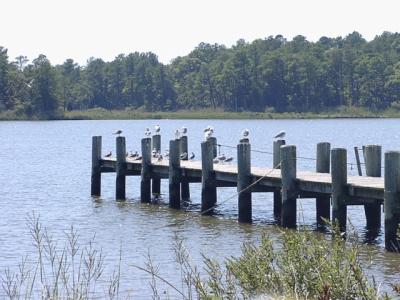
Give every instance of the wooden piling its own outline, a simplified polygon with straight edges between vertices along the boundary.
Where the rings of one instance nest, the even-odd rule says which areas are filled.
[[[151,138],[143,138],[141,141],[142,162],[141,173],[141,182],[140,186],[141,192],[141,202],[148,203],[152,202],[151,201],[151,146]]]
[[[330,173],[330,151],[331,145],[327,142],[322,142],[317,144],[316,173]],[[318,225],[325,225],[324,219],[330,220],[330,195],[325,195],[316,197],[316,219]]]
[[[92,161],[91,182],[91,195],[94,196],[100,196],[101,194],[101,166],[100,164],[102,148],[102,137],[100,136],[93,136],[92,139]]]
[[[125,137],[119,136],[116,139],[116,194],[116,200],[125,200],[126,198],[126,146]]]
[[[381,177],[382,146],[378,145],[366,145],[364,149],[364,156],[366,176],[377,177]],[[372,230],[380,228],[381,224],[381,205],[378,203],[374,204],[365,204],[364,207],[366,219],[367,229]]]
[[[273,211],[275,219],[279,221],[281,216],[282,199],[281,190],[273,192]],[[273,168],[280,169],[280,147],[284,145],[285,145],[285,140],[280,140],[273,141]]]
[[[184,178],[182,178],[181,183],[181,196],[183,201],[188,201],[190,198],[190,193],[189,182]],[[188,160],[189,155],[188,150],[188,137],[185,135],[180,137],[180,154],[185,153],[187,153],[188,154],[186,158],[182,159],[184,160]]]
[[[170,141],[169,146],[169,206],[173,208],[180,208],[180,202],[181,198],[180,191],[181,176],[180,161],[180,143],[179,139],[175,139]]]
[[[282,199],[281,222],[282,227],[296,227],[296,219],[297,215],[296,208],[298,192],[296,186],[296,178],[297,174],[296,167],[296,146],[290,145],[286,145],[280,147],[281,161],[280,163],[281,167],[282,189]]]
[[[159,197],[161,193],[161,187],[160,189],[161,182],[160,178],[156,176],[153,176],[152,183],[152,192],[153,196]],[[156,134],[152,136],[152,147],[151,145],[152,151],[154,150],[161,154],[161,136],[160,134]]]
[[[400,151],[390,151],[385,153],[385,163],[384,186],[385,190],[384,195],[384,208],[385,230],[385,248],[390,251],[400,252],[400,240],[397,233],[400,223],[400,199],[399,195],[400,189]]]
[[[347,150],[343,148],[335,148],[331,150],[331,169],[332,191],[332,221],[337,222],[341,231],[346,231],[347,216],[346,195],[347,173]]]
[[[251,183],[251,177],[250,179],[251,171],[251,146],[247,139],[247,142],[242,142],[237,145],[237,154],[238,174],[237,181],[238,203],[238,218],[239,222],[243,222],[252,223],[252,197],[251,192],[248,188]]]
[[[216,158],[218,154],[217,148],[218,144],[217,146],[217,141],[216,137],[211,137],[207,139],[209,140],[208,141],[212,144],[212,148],[213,158]]]
[[[214,151],[214,144],[212,140],[208,139],[208,140],[201,143],[201,149],[202,171],[202,181],[201,204],[201,210],[203,214],[211,214],[213,211],[213,207],[216,205],[217,199],[215,176],[213,167]]]
[[[357,146],[355,146],[354,149],[355,156],[356,160],[358,175],[361,176],[362,176],[362,171],[360,158],[359,154],[359,150]],[[364,152],[364,148],[363,146],[363,150]]]

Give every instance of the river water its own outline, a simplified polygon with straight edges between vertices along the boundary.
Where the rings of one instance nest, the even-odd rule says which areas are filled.
[[[224,200],[235,194],[236,188],[218,188],[218,201],[222,202],[215,216],[202,216],[198,215],[200,199],[200,184],[191,184],[192,202],[188,210],[177,211],[168,208],[166,200],[156,205],[140,204],[139,199],[139,177],[128,177],[127,182],[127,202],[114,201],[115,183],[115,174],[102,174],[102,195],[98,200],[90,197],[91,135],[103,135],[103,154],[112,150],[115,154],[115,137],[110,133],[122,128],[126,137],[128,150],[139,150],[145,127],[161,126],[163,151],[167,148],[169,139],[173,138],[175,129],[184,126],[188,128],[189,150],[200,156],[200,143],[203,137],[203,128],[212,124],[219,144],[236,146],[242,129],[249,128],[252,148],[262,152],[252,152],[252,166],[272,166],[272,156],[268,152],[272,152],[273,135],[282,129],[287,132],[286,143],[297,145],[297,156],[315,158],[316,143],[324,141],[331,142],[333,147],[346,147],[348,151],[348,162],[355,162],[353,147],[369,144],[381,144],[384,151],[400,149],[400,119],[338,119],[334,120],[164,120],[5,122],[0,122],[0,203],[1,207],[0,228],[0,269],[7,267],[16,268],[22,257],[34,258],[35,251],[27,224],[28,215],[34,213],[40,216],[41,223],[62,244],[71,225],[78,231],[80,243],[84,245],[95,236],[95,246],[103,251],[105,258],[104,278],[109,278],[114,267],[118,265],[121,252],[121,295],[138,299],[147,299],[153,294],[149,285],[149,276],[131,265],[144,266],[145,257],[149,254],[158,266],[162,276],[175,284],[180,283],[180,274],[173,260],[174,256],[173,245],[176,236],[183,240],[185,245],[190,250],[192,262],[201,266],[202,253],[218,259],[229,256],[239,255],[242,243],[259,241],[260,236],[265,230],[273,237],[278,237],[273,216],[271,194],[253,194],[253,225],[237,224],[237,198],[224,202]],[[383,231],[372,241],[366,229],[363,207],[352,206],[348,208],[348,215],[361,240],[370,241],[362,246],[363,257],[372,254],[372,265],[369,271],[384,290],[389,290],[388,283],[400,279],[400,255],[386,253],[383,248]],[[299,223],[315,230],[315,201],[305,199],[298,201]],[[310,159],[298,159],[298,170],[315,170],[315,161]],[[221,147],[221,152],[235,156],[235,149]],[[168,193],[168,181],[162,180],[162,193]],[[349,174],[355,174],[355,165],[348,164]],[[174,292],[169,289],[166,293],[174,297]]]

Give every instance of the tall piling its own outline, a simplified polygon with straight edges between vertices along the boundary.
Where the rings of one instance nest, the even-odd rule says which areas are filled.
[[[347,150],[343,148],[335,148],[331,150],[331,169],[332,191],[332,221],[337,222],[339,226],[339,228],[342,232],[346,230],[347,216],[346,195],[347,173]]]
[[[218,146],[216,137],[211,137],[207,139],[209,140],[208,141],[212,144],[212,148],[213,158],[216,158],[218,154],[217,148]]]
[[[252,222],[252,196],[249,187],[251,183],[251,146],[247,139],[237,145],[237,154],[238,174],[237,181],[238,203],[238,218],[239,222],[245,222],[249,223]]]
[[[275,169],[279,169],[281,168],[280,163],[281,159],[280,154],[281,149],[280,151],[281,146],[285,145],[286,141],[280,139],[273,142],[273,168]],[[281,190],[273,192],[273,208],[274,218],[279,221],[281,216],[282,199]]]
[[[152,192],[153,196],[159,197],[161,193],[161,187],[160,189],[161,184],[161,180],[159,177],[155,176],[153,176],[152,183]],[[154,150],[158,153],[161,154],[161,136],[160,134],[156,134],[152,136],[152,145],[151,147],[153,152]]]
[[[201,143],[202,175],[202,180],[201,203],[201,210],[203,214],[210,214],[213,212],[213,208],[216,204],[217,200],[217,195],[215,177],[213,165],[214,153],[214,145],[212,140],[208,139],[208,140]]]
[[[316,173],[330,173],[330,151],[331,147],[330,143],[326,142],[317,143]],[[328,221],[330,220],[330,195],[322,195],[317,197],[316,198],[316,219],[318,225],[325,225],[324,219]]]
[[[151,201],[151,146],[151,138],[143,138],[141,141],[142,162],[141,171],[141,181],[140,185],[141,197],[141,202],[148,203],[152,202]]]
[[[292,228],[296,227],[296,220],[297,214],[296,209],[298,192],[296,186],[297,167],[296,166],[296,146],[290,145],[281,146],[281,161],[280,163],[281,167],[282,189],[282,197],[281,220],[281,226],[286,227]]]
[[[180,161],[180,143],[179,139],[175,139],[170,141],[169,146],[169,206],[173,208],[180,208],[180,202],[181,198],[180,191],[181,176]]]
[[[364,149],[364,156],[366,176],[377,177],[381,177],[382,152],[382,147],[379,145],[366,145]],[[365,212],[367,229],[372,230],[380,228],[381,224],[381,205],[378,203],[374,204],[365,204],[364,207]]]
[[[189,182],[187,181],[185,177],[184,176],[181,180],[181,196],[183,201],[188,201],[190,198],[190,193]],[[188,147],[188,137],[185,135],[184,135],[180,137],[180,154],[187,153],[187,156],[182,159],[183,160],[187,161],[189,156]]]
[[[385,242],[385,248],[390,251],[396,252],[400,252],[400,240],[397,233],[400,223],[400,195],[399,197],[400,189],[400,151],[390,151],[385,153],[385,160],[384,187],[385,189],[384,196]]]
[[[125,137],[119,136],[116,139],[116,200],[125,200],[126,198],[126,146]]]
[[[94,196],[100,196],[101,194],[101,168],[100,161],[101,163],[102,141],[102,137],[100,136],[93,136],[92,139],[92,160],[91,181],[91,195]]]

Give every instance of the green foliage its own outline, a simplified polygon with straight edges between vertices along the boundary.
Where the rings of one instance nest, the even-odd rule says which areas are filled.
[[[319,112],[342,107],[372,110],[397,109],[400,91],[400,33],[385,32],[368,42],[356,31],[344,37],[331,38],[322,37],[316,42],[310,42],[300,35],[289,41],[280,35],[256,40],[250,43],[240,39],[231,49],[222,45],[202,43],[186,56],[176,58],[169,65],[162,65],[154,53],[140,53],[120,54],[110,63],[98,58],[90,58],[85,66],[80,66],[69,58],[62,65],[52,66],[42,54],[29,65],[26,56],[18,56],[12,63],[8,60],[7,49],[0,47],[0,111],[21,111],[29,116],[42,118],[58,116],[60,110],[64,112],[100,108],[108,110],[122,110],[128,107],[149,112],[161,111],[217,109],[228,112],[263,112],[271,110],[275,112]],[[40,83],[29,84],[35,77]]]

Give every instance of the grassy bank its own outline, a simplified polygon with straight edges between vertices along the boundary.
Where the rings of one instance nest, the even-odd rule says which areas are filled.
[[[170,112],[148,112],[132,109],[118,110],[94,109],[75,111],[61,112],[55,116],[47,117],[38,117],[36,116],[30,117],[23,114],[18,114],[12,111],[0,112],[0,120],[118,120],[163,119],[324,119],[347,118],[400,118],[400,111],[392,108],[387,110],[377,111],[368,110],[363,108],[346,107],[336,109],[327,111],[315,112],[284,112],[280,113],[274,112],[226,112],[219,110],[182,110]]]

